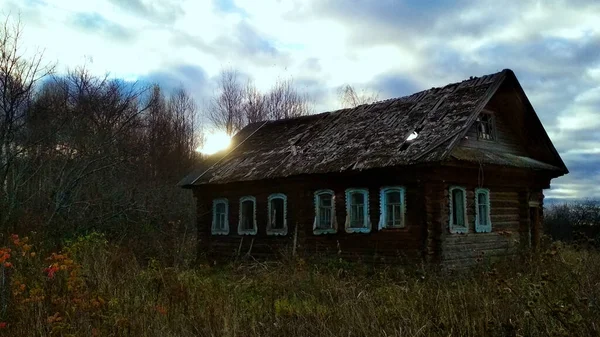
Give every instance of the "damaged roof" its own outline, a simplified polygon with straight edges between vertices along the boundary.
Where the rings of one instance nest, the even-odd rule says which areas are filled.
[[[445,160],[455,145],[507,76],[516,77],[511,70],[506,69],[498,73],[477,77],[444,86],[423,91],[407,96],[335,111],[288,119],[255,123],[247,126],[234,137],[232,150],[218,158],[213,158],[213,163],[201,173],[195,172],[182,180],[178,185],[186,187],[201,184],[214,184],[285,177],[303,174],[315,174],[417,164]],[[520,161],[495,158],[502,163],[509,162],[517,167]],[[553,166],[541,163],[546,170]]]

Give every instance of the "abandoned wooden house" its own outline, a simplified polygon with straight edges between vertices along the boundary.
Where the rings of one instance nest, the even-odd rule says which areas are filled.
[[[507,69],[498,73],[470,79],[406,96],[336,111],[289,119],[256,123],[247,126],[234,137],[232,146],[196,172],[191,173],[180,182],[181,187],[192,189],[197,202],[198,245],[201,252],[215,258],[227,258],[238,254],[275,255],[283,249],[301,254],[338,254],[342,256],[389,261],[399,257],[407,257],[449,264],[472,264],[482,256],[495,257],[514,253],[518,247],[536,246],[540,240],[544,188],[549,188],[551,179],[569,173],[513,72]]]

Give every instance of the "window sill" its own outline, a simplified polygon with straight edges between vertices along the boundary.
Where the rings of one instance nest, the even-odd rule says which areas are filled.
[[[364,227],[362,228],[355,228],[347,227],[346,229],[346,233],[370,233],[372,229]]]
[[[468,228],[454,228],[450,230],[451,235],[452,234],[467,234],[468,232]]]
[[[211,235],[217,235],[224,236],[229,235],[229,232],[227,231],[211,231]]]
[[[332,234],[336,234],[337,232],[337,230],[332,228],[328,229],[313,229],[313,234],[316,235]]]
[[[287,229],[284,229],[270,230],[269,229],[266,231],[267,235],[272,236],[283,236],[287,235]]]
[[[239,230],[238,235],[256,235],[257,233],[257,231],[240,231]]]
[[[380,228],[380,231],[403,231],[408,230],[408,227],[406,226],[402,226],[404,227],[384,227]]]

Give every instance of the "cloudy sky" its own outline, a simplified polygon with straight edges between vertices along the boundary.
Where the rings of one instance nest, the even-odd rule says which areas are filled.
[[[600,197],[600,2],[596,0],[477,0],[471,1],[407,0],[142,0],[0,0],[0,10],[4,13],[20,14],[25,27],[25,41],[29,51],[44,47],[46,59],[58,62],[60,71],[84,64],[93,72],[133,80],[157,82],[167,87],[183,86],[194,95],[200,106],[213,91],[216,76],[222,68],[236,68],[244,75],[254,79],[258,87],[265,89],[278,77],[292,77],[300,89],[310,94],[315,101],[317,112],[337,108],[337,88],[347,83],[361,89],[379,92],[380,98],[389,98],[509,68],[514,70],[571,173],[554,181],[548,195],[553,198]]]

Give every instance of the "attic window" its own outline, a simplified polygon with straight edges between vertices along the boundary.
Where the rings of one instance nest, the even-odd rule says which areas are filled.
[[[494,116],[489,113],[481,113],[477,119],[477,127],[478,139],[487,140],[495,140]]]

